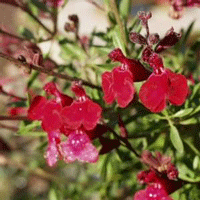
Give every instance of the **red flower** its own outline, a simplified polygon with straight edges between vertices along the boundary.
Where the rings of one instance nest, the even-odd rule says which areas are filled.
[[[170,197],[169,197],[165,190],[164,190],[160,184],[155,184],[151,186],[148,186],[146,189],[138,191],[135,195],[133,200],[174,200]]]
[[[102,76],[102,86],[104,94],[104,99],[108,105],[113,103],[116,98],[117,101],[119,106],[123,108],[127,106],[132,100],[135,92],[135,90],[133,86],[133,80],[131,72],[128,70],[124,70],[120,67],[119,67],[112,69],[112,72],[105,72]]]
[[[75,131],[70,134],[67,141],[62,143],[61,144],[61,153],[65,162],[73,162],[76,160],[78,160],[84,162],[88,162],[92,163],[97,161],[98,159],[98,152],[96,148],[92,144],[89,138],[86,133],[82,130],[81,131],[80,129]]]
[[[85,92],[83,88],[78,84],[75,83],[72,89],[75,93],[78,98],[77,100],[73,101],[73,103],[69,106],[65,106],[62,111],[61,114],[64,122],[67,126],[70,129],[74,130],[78,129],[82,126],[87,130],[91,130],[95,128],[97,124],[101,117],[102,109],[97,103],[95,103],[87,97]]]
[[[85,91],[79,84],[75,83],[72,88],[78,98],[75,102],[71,97],[61,93],[56,87],[54,83],[50,82],[45,85],[44,89],[48,95],[54,95],[56,99],[47,99],[41,96],[36,96],[33,101],[28,111],[28,118],[32,120],[42,120],[42,127],[48,134],[48,147],[45,156],[47,160],[48,165],[51,166],[55,165],[58,159],[59,158],[63,158],[67,162],[72,162],[77,159],[83,162],[96,162],[98,159],[98,152],[91,142],[90,138],[100,137],[104,133],[108,130],[104,125],[97,125],[98,122],[101,116],[102,109],[99,105],[95,103],[87,97]],[[60,143],[61,133],[68,137],[68,141]]]
[[[115,100],[117,101],[119,106],[124,108],[125,107],[131,102],[134,96],[135,90],[133,86],[133,82],[145,80],[149,76],[150,72],[147,71],[139,61],[133,59],[129,59],[124,56],[120,49],[114,49],[109,55],[110,59],[114,61],[118,61],[122,63],[122,65],[123,66],[114,68],[111,72],[107,72],[103,73],[102,78],[102,86],[104,94],[104,99],[108,104],[112,104]]]
[[[178,180],[178,171],[175,166],[175,165],[171,163],[171,158],[163,155],[161,153],[157,152],[156,151],[156,156],[154,156],[148,151],[144,151],[141,156],[141,161],[146,164],[149,165],[150,169],[146,171],[142,171],[138,174],[137,178],[141,184],[147,184],[147,188],[143,190],[138,191],[135,195],[133,200],[172,200],[172,198],[168,196],[182,186],[184,182],[180,180]]]
[[[160,112],[165,109],[167,101],[168,101],[172,104],[178,106],[182,105],[185,101],[188,94],[189,89],[187,84],[187,80],[183,75],[174,73],[171,70],[163,68],[163,64],[161,58],[155,53],[153,53],[150,57],[148,61],[151,67],[153,67],[154,71],[150,77],[148,79],[142,86],[140,90],[139,95],[140,99],[144,105],[146,107],[152,112]]]

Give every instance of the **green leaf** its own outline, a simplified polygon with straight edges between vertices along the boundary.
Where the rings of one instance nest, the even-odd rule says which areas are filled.
[[[196,118],[191,118],[180,122],[180,124],[184,125],[195,124],[199,123],[199,120]]]
[[[69,43],[61,45],[61,47],[64,52],[68,58],[69,59],[70,57],[78,60],[83,61],[83,60],[85,61],[87,56],[84,50],[76,44],[72,44]]]
[[[45,4],[37,0],[31,0],[31,3],[36,6],[39,10],[41,10],[45,12],[50,12]]]
[[[184,117],[190,114],[194,109],[192,108],[186,108],[188,109],[181,110],[176,113],[172,116],[173,118],[177,117],[182,118],[180,117]]]
[[[194,160],[193,161],[193,169],[197,169],[199,165],[200,161],[200,160],[199,156],[195,156]]]
[[[189,98],[189,99],[193,99],[200,90],[200,83],[199,83],[195,85],[192,91],[192,93]]]
[[[183,153],[184,149],[183,143],[179,134],[178,130],[174,125],[170,124],[170,138],[173,145],[178,152]]]
[[[189,194],[189,198],[187,199],[192,200],[196,200],[200,199],[200,191],[197,185],[194,185],[192,189],[190,190]]]
[[[119,25],[116,25],[114,31],[113,29],[112,35],[113,43],[115,48],[120,48],[125,55],[126,55],[126,51],[125,44],[121,36],[120,28]]]
[[[26,38],[30,40],[33,39],[35,39],[34,35],[29,29],[22,27],[20,27],[19,31],[21,35],[22,35]]]
[[[39,121],[34,121],[30,124],[26,125],[24,121],[22,121],[20,125],[19,129],[17,133],[18,135],[29,136],[35,136],[37,137],[42,136],[46,136],[46,133],[42,131],[40,131],[41,127],[41,122]]]
[[[58,196],[55,189],[53,188],[51,188],[48,195],[48,200],[59,200]]]
[[[124,20],[127,20],[130,12],[131,10],[131,0],[121,0],[119,7],[119,9],[120,13]]]

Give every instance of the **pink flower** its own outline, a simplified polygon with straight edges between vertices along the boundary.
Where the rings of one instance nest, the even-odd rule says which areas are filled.
[[[160,184],[155,184],[151,186],[148,186],[146,189],[138,191],[135,195],[133,200],[174,200],[170,197],[169,197],[165,190],[164,190]]]
[[[154,53],[152,53],[149,58],[148,62],[153,69],[154,70],[152,74],[148,79],[142,86],[140,90],[139,95],[140,99],[145,107],[146,107],[152,112],[160,112],[165,109],[166,105],[168,101],[172,104],[178,106],[182,105],[185,101],[188,94],[189,89],[187,84],[187,80],[183,75],[174,73],[170,70],[168,69],[164,69],[164,67],[161,59],[158,54]]]
[[[107,72],[103,73],[102,78],[102,87],[104,94],[104,99],[107,104],[111,104],[116,100],[119,106],[123,108],[127,106],[132,100],[134,96],[135,90],[133,84],[133,82],[141,81],[147,79],[150,74],[150,72],[144,68],[142,64],[138,61],[133,59],[129,59],[125,57],[120,49],[114,49],[109,55],[110,59],[113,61],[121,62],[123,64],[119,67],[114,68],[111,72]]]
[[[76,160],[78,160],[84,162],[88,162],[92,163],[97,161],[98,159],[98,152],[96,148],[92,144],[89,137],[87,135],[84,131],[79,129],[75,131],[70,134],[67,141],[66,142],[62,142],[60,146],[61,146],[61,153],[65,162],[73,162]]]
[[[82,126],[87,130],[91,130],[95,128],[101,117],[102,109],[97,103],[95,103],[91,100],[87,96],[84,90],[79,84],[75,83],[72,88],[73,91],[77,97],[77,100],[73,101],[73,103],[69,106],[65,106],[62,111],[61,114],[64,122],[68,127],[70,129],[74,130],[78,129]]]

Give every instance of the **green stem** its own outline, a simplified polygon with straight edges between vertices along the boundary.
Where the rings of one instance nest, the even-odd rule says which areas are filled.
[[[112,11],[119,26],[120,30],[121,36],[124,42],[126,47],[127,47],[128,42],[127,41],[126,35],[123,23],[120,16],[118,9],[117,10],[116,0],[110,0],[110,5],[111,11]]]

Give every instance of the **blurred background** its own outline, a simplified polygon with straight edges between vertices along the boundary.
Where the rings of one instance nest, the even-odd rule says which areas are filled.
[[[17,200],[34,199],[41,200],[72,199],[62,197],[62,194],[73,193],[73,199],[83,199],[99,200],[100,196],[98,192],[94,192],[90,193],[88,189],[88,184],[91,186],[94,181],[103,184],[98,172],[98,164],[94,164],[89,171],[90,166],[84,164],[78,163],[67,165],[64,163],[59,163],[59,171],[54,168],[47,167],[44,157],[44,149],[42,145],[46,145],[46,137],[39,137],[27,136],[21,137],[16,134],[18,123],[17,121],[0,121],[0,200]],[[190,8],[186,10],[184,16],[179,20],[173,20],[168,16],[169,6],[164,0],[138,0],[133,2],[131,12],[134,17],[138,11],[151,11],[154,15],[149,22],[149,26],[152,33],[158,32],[162,36],[173,26],[176,32],[180,32],[180,28],[188,28],[191,22],[195,21],[191,39],[187,45],[190,45],[193,41],[200,33],[199,25],[200,23],[200,9],[196,8]],[[87,35],[95,29],[99,31],[105,31],[108,26],[108,22],[103,7],[103,0],[95,0],[93,1],[101,7],[97,8],[90,0],[69,0],[59,13],[58,18],[58,31],[62,34],[67,34],[64,30],[64,25],[68,19],[68,15],[73,14],[78,14],[80,21],[80,35]],[[28,76],[22,76],[23,70],[16,67],[0,58],[0,84],[4,86],[4,90],[15,94],[22,97],[26,97],[26,87]],[[24,26],[34,31],[35,27],[30,23],[27,15],[19,9],[6,4],[0,4],[0,22],[2,26],[6,27],[11,33],[18,33],[18,28]],[[57,63],[65,63],[59,56],[59,49],[56,42],[45,42],[39,45],[43,53],[47,53],[51,47],[50,55]],[[0,115],[12,114],[7,105],[11,98],[0,94]],[[118,192],[121,196],[125,195],[122,199],[132,199],[131,188],[122,187]],[[52,24],[46,19],[42,21],[51,28]],[[84,192],[83,198],[75,195],[81,193],[80,191]],[[26,111],[22,111],[22,115],[26,115]],[[97,40],[96,43],[103,42]]]

